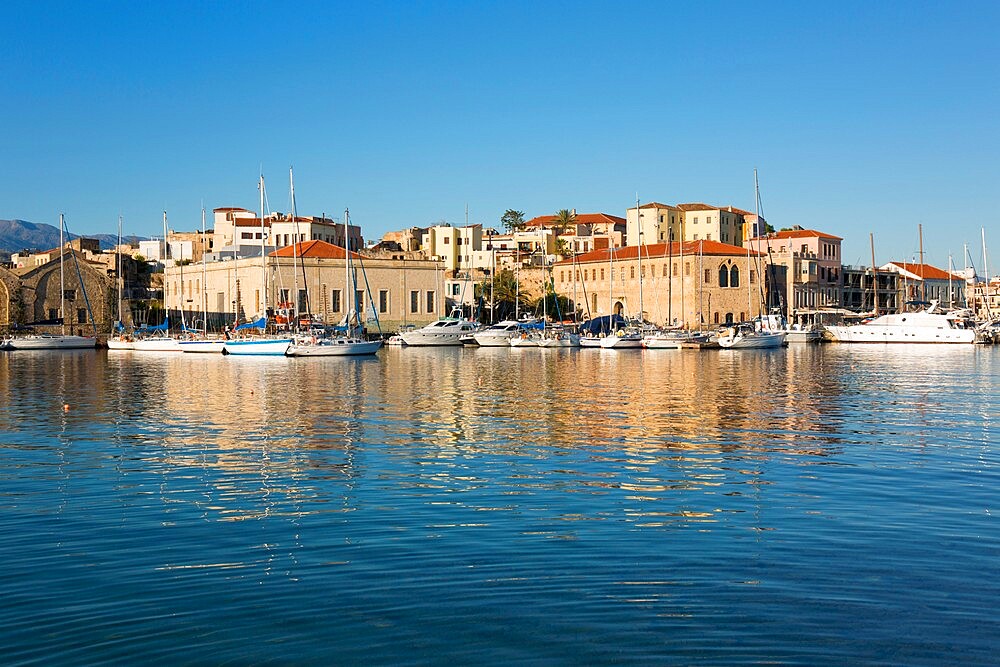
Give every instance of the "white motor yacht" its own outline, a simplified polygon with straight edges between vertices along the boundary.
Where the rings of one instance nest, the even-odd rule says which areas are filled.
[[[477,344],[482,347],[509,347],[511,339],[515,336],[521,335],[522,329],[519,322],[511,320],[506,320],[481,330],[474,334],[474,338]]]
[[[866,323],[844,326],[826,326],[834,341],[849,343],[974,343],[976,339],[976,330],[967,324],[958,313],[944,313],[938,311],[938,301],[934,301],[923,311],[882,315]]]
[[[400,337],[407,346],[458,346],[463,344],[460,338],[474,333],[480,329],[480,324],[461,317],[446,317],[436,320],[424,327],[400,333]]]

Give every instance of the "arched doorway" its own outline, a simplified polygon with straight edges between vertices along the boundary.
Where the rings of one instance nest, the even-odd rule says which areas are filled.
[[[621,316],[623,315],[625,308],[624,304],[620,301],[616,301],[613,310],[613,314]]]

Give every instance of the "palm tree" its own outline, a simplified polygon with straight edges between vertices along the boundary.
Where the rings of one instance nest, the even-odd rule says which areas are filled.
[[[557,211],[553,229],[554,229],[557,237],[565,234],[568,229],[576,225],[577,221],[577,217],[575,211],[564,209]]]

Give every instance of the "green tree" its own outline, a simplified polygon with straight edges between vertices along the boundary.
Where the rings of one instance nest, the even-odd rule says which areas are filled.
[[[577,217],[575,212],[567,209],[561,209],[555,214],[556,218],[553,228],[557,237],[566,233],[569,229],[577,224]]]
[[[500,221],[504,228],[510,233],[523,229],[525,223],[523,211],[508,209],[502,216]]]

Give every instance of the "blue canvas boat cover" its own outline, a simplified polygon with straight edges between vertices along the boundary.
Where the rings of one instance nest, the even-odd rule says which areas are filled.
[[[609,316],[601,316],[587,321],[581,324],[579,329],[580,333],[587,334],[592,334],[607,333],[627,326],[627,320],[618,314]]]
[[[266,329],[267,320],[266,317],[263,317],[258,320],[253,322],[249,322],[236,326],[235,329],[236,331],[252,328]]]

